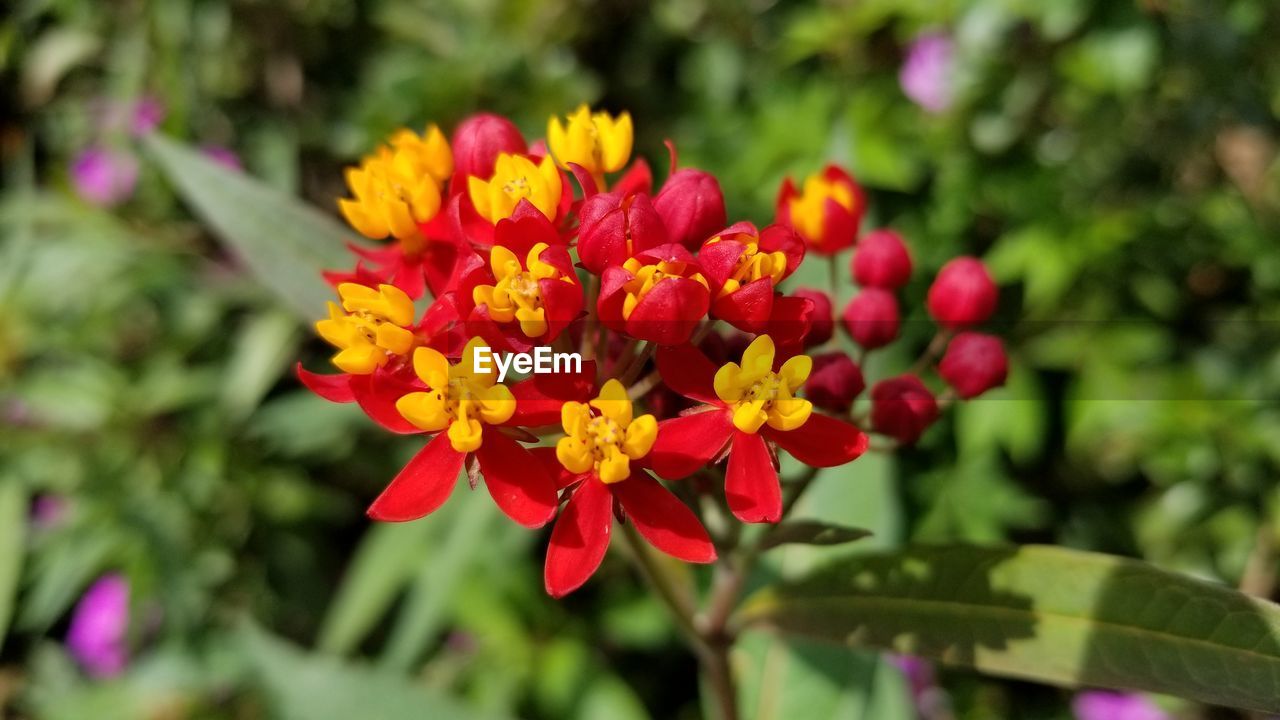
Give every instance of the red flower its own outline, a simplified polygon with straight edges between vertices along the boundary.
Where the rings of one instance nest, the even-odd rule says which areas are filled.
[[[634,524],[640,535],[661,551],[688,562],[709,563],[716,559],[715,547],[693,512],[642,468],[657,436],[656,422],[651,414],[635,417],[625,389],[616,379],[605,383],[598,397],[587,403],[565,403],[563,414],[564,436],[554,448],[538,448],[533,452],[543,468],[557,478],[557,486],[567,489],[568,499],[552,533],[545,563],[545,587],[550,596],[561,597],[581,586],[596,571],[609,545],[614,515]]]
[[[995,336],[972,332],[962,332],[952,339],[938,367],[939,374],[956,392],[961,399],[971,399],[1005,383],[1008,370],[1008,360],[1002,341]]]
[[[791,178],[784,179],[776,203],[776,222],[792,227],[805,241],[811,250],[822,255],[831,255],[855,243],[862,218],[866,208],[865,192],[848,173],[836,165],[828,165],[821,173],[809,176],[804,182],[802,190],[798,190]]]
[[[876,287],[892,290],[902,287],[909,281],[912,271],[912,261],[908,250],[900,235],[893,230],[883,229],[868,233],[858,244],[851,262],[851,272],[856,282],[863,287]]]
[[[897,300],[892,293],[879,288],[869,287],[864,289],[850,301],[843,314],[843,320],[846,328],[854,340],[865,349],[869,350],[885,346],[891,342],[898,336],[900,320]]]
[[[745,522],[777,522],[782,514],[781,491],[771,442],[804,463],[818,468],[842,465],[860,456],[867,447],[867,436],[850,424],[812,412],[812,403],[794,396],[809,376],[812,362],[805,356],[793,357],[774,370],[775,348],[769,335],[760,335],[744,352],[741,366],[731,362],[717,370],[701,352],[689,345],[660,349],[657,356],[658,368],[667,385],[678,393],[705,404],[704,408],[660,424],[650,466],[661,476],[672,480],[686,477],[727,452],[726,498],[733,515]]]
[[[552,476],[520,445],[498,428],[514,418],[517,402],[511,390],[496,382],[496,371],[480,372],[473,365],[475,348],[484,345],[476,338],[468,343],[459,362],[451,365],[443,355],[426,347],[415,350],[412,364],[421,388],[400,397],[394,405],[401,415],[419,430],[434,435],[414,458],[406,465],[368,509],[368,515],[376,520],[397,522],[415,520],[433,512],[447,500],[469,458],[477,463],[487,489],[500,509],[512,519],[528,527],[540,527],[552,518],[556,510],[556,489]]]
[[[848,355],[841,351],[835,351],[813,357],[813,370],[805,386],[805,396],[817,407],[837,413],[844,413],[848,411],[854,400],[865,388],[865,381],[860,368]]]
[[[637,254],[668,243],[666,228],[647,195],[641,194],[624,195],[615,192],[594,195],[583,202],[579,211],[580,225],[578,244],[578,252],[583,266],[593,274],[600,275],[606,267],[620,265]]]
[[[701,248],[698,259],[709,282],[713,300],[711,310],[713,315],[746,332],[759,333],[765,330],[766,324],[773,315],[775,287],[799,266],[804,256],[804,244],[794,232],[780,225],[772,225],[759,232],[750,222],[739,222],[708,240]]]
[[[669,244],[641,252],[620,266],[609,267],[604,271],[598,303],[599,318],[608,328],[635,338],[665,345],[681,344],[687,341],[708,310],[710,302],[708,284],[693,256],[679,244]]]
[[[804,338],[803,343],[806,348],[819,346],[824,344],[830,340],[834,333],[834,324],[833,303],[831,297],[826,293],[819,290],[808,288],[798,288],[793,292],[793,296],[808,299],[812,304],[809,320],[810,326]]]
[[[452,192],[459,192],[467,188],[465,177],[472,176],[487,178],[493,174],[495,161],[499,154],[526,154],[527,148],[525,140],[517,127],[507,118],[489,113],[478,113],[465,118],[453,132],[452,147],[456,174],[451,186]]]
[[[472,270],[460,281],[460,292],[469,292],[474,306],[467,320],[468,332],[483,337],[495,347],[505,350],[523,352],[536,344],[550,344],[579,314],[584,306],[583,293],[566,246],[546,217],[523,200],[512,217],[500,220],[495,227],[495,243],[488,253],[488,273],[482,268]]]
[[[871,418],[873,426],[877,431],[890,436],[906,446],[915,443],[927,428],[938,418],[939,410],[934,396],[918,377],[909,374],[880,381],[871,390],[872,407]]]
[[[927,306],[931,316],[942,326],[951,329],[959,329],[981,323],[988,319],[995,310],[998,296],[997,286],[982,262],[974,257],[959,257],[948,262],[939,272],[928,292]]]
[[[676,242],[691,250],[696,248],[716,232],[725,226],[727,218],[723,194],[715,177],[703,171],[694,169],[683,169],[673,173],[668,179],[654,201],[654,208],[663,220],[671,242]]]

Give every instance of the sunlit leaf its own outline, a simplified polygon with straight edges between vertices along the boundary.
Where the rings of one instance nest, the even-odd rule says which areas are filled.
[[[957,546],[916,549],[845,559],[799,580],[764,589],[746,602],[741,619],[787,633],[929,657],[992,674],[1070,686],[1089,685],[1168,693],[1204,702],[1271,712],[1280,711],[1280,607],[1220,586],[1169,573],[1143,563],[1105,555],[1044,546],[998,549]]]

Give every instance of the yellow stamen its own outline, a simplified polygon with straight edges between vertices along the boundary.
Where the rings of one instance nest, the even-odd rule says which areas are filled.
[[[657,436],[657,425],[655,417],[648,414],[633,418],[633,407],[625,389],[617,379],[611,379],[604,384],[598,397],[587,403],[569,402],[562,405],[562,425],[566,436],[557,443],[556,450],[557,458],[566,469],[574,473],[595,472],[603,483],[616,483],[631,477],[630,461],[643,458],[650,452]]]
[[[525,156],[505,154],[498,155],[493,176],[488,181],[473,176],[468,178],[468,192],[477,212],[486,219],[495,224],[501,219],[510,217],[521,200],[525,198],[549,219],[555,219],[562,194],[562,184],[559,172],[550,156],[546,156],[537,164]]]
[[[713,379],[716,395],[731,407],[733,425],[743,432],[756,433],[764,423],[778,430],[787,431],[799,428],[807,421],[812,411],[812,404],[807,400],[794,397],[795,392],[805,383],[812,369],[812,361],[808,356],[798,355],[787,360],[776,374],[772,369],[775,353],[774,343],[768,335],[759,335],[744,352],[741,365],[730,362],[720,368]]]
[[[337,287],[342,307],[332,302],[328,304],[329,317],[314,323],[319,336],[340,350],[331,360],[342,371],[353,374],[370,374],[394,357],[409,354],[415,343],[414,333],[408,329],[414,319],[414,305],[405,293],[395,286],[384,284],[375,289],[354,283],[344,283]]]
[[[451,365],[443,355],[432,348],[418,347],[414,354],[413,361],[415,373],[429,387],[426,392],[408,393],[396,402],[397,411],[413,425],[427,432],[446,431],[452,447],[459,452],[473,452],[481,446],[483,425],[498,425],[510,419],[516,409],[516,401],[507,386],[496,383],[496,372],[475,372],[472,363],[476,347],[486,347],[482,340],[474,337],[464,348],[461,362]]]
[[[829,180],[820,174],[814,174],[805,179],[800,195],[791,199],[789,205],[791,225],[810,243],[820,242],[823,236],[826,200],[831,199],[850,212],[854,212],[856,200],[852,189],[847,182],[839,180]]]
[[[646,265],[636,258],[631,258],[624,262],[623,267],[635,276],[623,285],[625,294],[622,312],[624,319],[629,319],[636,306],[658,283],[669,278],[685,278],[693,280],[708,288],[708,283],[701,273],[689,273],[689,264],[682,261],[660,261],[655,264]]]
[[[496,285],[478,285],[473,290],[473,301],[478,305],[487,305],[489,314],[496,322],[503,323],[518,321],[524,334],[531,338],[541,337],[547,333],[547,322],[539,280],[552,279],[573,283],[573,278],[562,273],[554,266],[542,261],[538,258],[549,245],[545,243],[538,243],[528,252],[523,266],[512,251],[502,246],[494,246],[491,251],[490,265],[496,281]]]
[[[744,285],[764,277],[771,277],[775,285],[781,282],[786,273],[787,265],[786,255],[782,251],[764,252],[759,249],[759,235],[733,237],[733,239],[743,244],[744,248],[735,265],[734,269],[718,293],[717,298],[725,296],[739,289]],[[725,240],[725,236],[717,236],[706,242],[710,244]]]

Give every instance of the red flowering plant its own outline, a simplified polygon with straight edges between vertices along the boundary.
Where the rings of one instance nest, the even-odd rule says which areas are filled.
[[[354,249],[353,268],[327,274],[338,296],[315,329],[334,349],[332,374],[296,369],[303,384],[330,401],[353,402],[388,431],[422,435],[422,448],[369,506],[368,515],[379,521],[411,521],[429,515],[447,501],[462,476],[486,489],[502,512],[526,528],[553,523],[545,563],[545,591],[558,598],[586,584],[606,556],[616,524],[636,559],[712,671],[722,703],[733,702],[724,657],[733,636],[731,613],[751,560],[767,543],[768,529],[744,546],[735,522],[778,527],[821,469],[855,462],[864,452],[915,442],[953,399],[970,399],[1003,382],[1008,364],[999,338],[973,331],[995,311],[996,287],[979,260],[963,257],[945,266],[928,292],[927,307],[941,329],[908,373],[874,382],[865,400],[864,357],[898,339],[899,298],[914,269],[905,241],[890,229],[859,235],[868,196],[848,172],[832,164],[799,184],[783,182],[774,223],[729,222],[717,178],[702,170],[675,167],[657,189],[647,163],[632,159],[632,119],[583,107],[548,122],[546,139],[529,143],[509,120],[485,113],[463,121],[449,142],[434,125],[422,136],[402,130],[346,174],[351,195],[338,208],[358,233],[390,242],[383,250]],[[861,287],[840,317],[856,352],[842,351],[832,298],[846,281],[835,276],[829,289],[788,289],[787,282],[811,254],[829,258],[852,246],[851,278]],[[688,563],[716,563],[736,582],[714,583],[702,614],[671,589],[666,567],[651,556],[649,547]],[[781,478],[779,458],[787,454],[809,469],[797,477]],[[936,395],[919,375],[935,363],[947,389]],[[556,359],[548,373],[536,361],[542,352]]]

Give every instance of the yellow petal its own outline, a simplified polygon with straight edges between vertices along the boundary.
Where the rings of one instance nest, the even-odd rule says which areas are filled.
[[[396,409],[404,418],[416,427],[429,432],[436,432],[445,428],[451,420],[449,416],[443,392],[439,390],[434,390],[430,392],[414,392],[401,397],[396,402]]]
[[[449,426],[447,435],[454,450],[461,452],[473,452],[479,449],[482,443],[482,428],[481,423],[473,419],[456,419]]]
[[[639,459],[647,455],[652,448],[657,436],[657,422],[653,415],[647,414],[635,418],[626,428],[625,439],[622,446],[623,452],[633,459]]]
[[[513,415],[517,407],[517,402],[507,385],[494,385],[483,390],[480,397],[480,414],[485,423],[491,425],[497,425],[507,422]]]
[[[750,402],[743,402],[734,407],[732,419],[734,425],[743,432],[754,433],[767,421],[768,417],[762,408],[763,402],[758,400]]]
[[[360,375],[368,375],[387,360],[385,352],[373,345],[365,343],[344,349],[335,355],[332,359],[333,364],[341,370],[348,373]]]
[[[789,391],[793,392],[804,384],[812,370],[812,359],[805,355],[797,355],[784,362],[778,374],[784,380]]]
[[[414,351],[413,364],[416,375],[432,389],[443,390],[448,387],[449,371],[449,364],[445,356],[435,349],[427,347],[419,347]]]
[[[623,428],[627,427],[632,419],[632,404],[623,385],[616,379],[610,379],[603,385],[597,398],[591,400],[589,404],[599,410],[603,415],[616,423]]]
[[[770,427],[783,431],[788,431],[797,429],[804,425],[812,414],[812,405],[810,401],[796,398],[775,401],[770,410],[767,421]]]
[[[620,452],[616,446],[611,446],[607,450],[608,454],[599,464],[598,474],[601,481],[607,484],[611,484],[625,480],[631,475],[629,467],[630,459],[627,455]]]
[[[589,448],[583,439],[576,437],[563,437],[556,444],[556,455],[562,466],[572,473],[583,473],[589,471],[593,465],[593,459]]]

